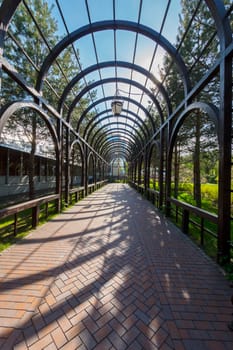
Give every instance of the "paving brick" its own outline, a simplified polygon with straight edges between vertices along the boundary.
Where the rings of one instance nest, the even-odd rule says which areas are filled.
[[[23,330],[24,335],[25,339],[26,342],[28,347],[33,344],[39,340],[39,338],[36,332],[35,333],[35,329],[31,326],[32,327],[29,327]]]
[[[58,319],[58,322],[60,326],[61,327],[63,332],[65,332],[71,328],[72,326],[72,324],[66,316],[64,315],[63,317]]]
[[[45,348],[47,346],[53,342],[53,340],[51,336],[52,335],[46,335],[46,336],[39,340],[35,343],[30,346],[29,347],[30,350],[36,350]]]
[[[52,336],[54,342],[58,348],[62,347],[63,345],[67,343],[67,337],[66,339],[65,335],[60,328],[57,328],[51,332],[51,336]]]
[[[27,248],[22,244],[16,245],[0,256],[2,292],[0,298],[0,349],[9,350],[15,345],[14,350],[42,349],[85,350],[95,349],[108,350],[130,349],[189,350],[195,349],[208,350],[231,350],[233,346],[232,332],[228,330],[227,325],[232,318],[230,300],[231,290],[216,266],[205,257],[179,230],[169,223],[146,201],[125,184],[114,184],[94,193],[58,217],[35,230],[26,240],[31,241]],[[48,239],[52,234],[57,243]]]
[[[99,343],[108,336],[108,334],[112,332],[112,329],[109,324],[106,324],[94,333],[94,336],[97,342]]]
[[[116,349],[120,349],[122,350],[127,349],[127,345],[123,340],[120,336],[119,338],[118,332],[117,334],[114,330],[109,336],[109,339],[113,345]]]
[[[135,340],[139,334],[140,332],[138,328],[139,327],[134,326],[128,330],[123,336],[122,338],[126,343],[126,344],[130,345],[131,343],[135,341]]]
[[[80,334],[84,329],[85,331],[85,326],[81,321],[80,323],[71,328],[67,331],[66,330],[65,335],[69,341]]]
[[[50,343],[49,345],[43,348],[43,350],[57,350],[57,346],[53,343]]]
[[[80,338],[86,347],[86,348],[90,350],[94,348],[95,347],[97,343],[96,341],[90,332],[86,329],[84,329],[79,335]]]
[[[80,338],[78,337],[80,336],[77,336],[71,340],[59,349],[64,350],[75,350],[80,349],[80,347],[82,344],[82,342]]]
[[[166,340],[169,336],[167,332],[162,328],[160,328],[151,339],[152,342],[158,347],[162,346]]]

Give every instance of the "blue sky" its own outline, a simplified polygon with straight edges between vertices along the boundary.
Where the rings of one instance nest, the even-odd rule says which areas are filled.
[[[85,0],[59,0],[69,31],[71,32],[89,23]],[[167,4],[167,0],[143,0],[143,4],[141,12],[140,24],[147,25],[159,33]],[[132,62],[133,58],[136,34],[128,31],[116,30],[117,59],[120,60]],[[111,60],[114,60],[114,34],[112,30],[94,33],[94,36],[99,62]],[[91,22],[93,22],[113,19],[113,0],[88,0]],[[155,47],[155,42],[141,35],[138,35],[138,43],[134,62],[148,70]],[[116,6],[116,19],[138,22],[140,0],[115,0]],[[169,9],[167,17],[162,34],[172,43],[175,43],[178,24],[178,14],[180,11],[180,0],[172,0]],[[92,35],[87,35],[74,44],[79,50],[80,60],[84,68],[96,63],[96,58],[93,44]],[[62,37],[66,35],[65,29],[60,17],[55,0],[48,0],[48,4],[54,4],[53,16],[57,18],[58,23],[59,33]],[[158,77],[158,67],[162,65],[162,58],[164,54],[164,50],[158,47],[156,55],[152,67],[152,73]],[[106,84],[104,87],[105,96],[114,94],[116,88],[115,84]],[[131,71],[126,69],[118,68],[117,71],[118,76],[130,78]],[[101,78],[103,78],[114,75],[113,67],[101,71]],[[143,85],[145,82],[145,77],[135,72],[133,78]],[[87,75],[87,81],[99,80],[99,73],[98,72]],[[129,92],[129,85],[120,83],[119,88],[123,91]],[[131,91],[135,94],[141,94],[142,91],[132,86]],[[103,97],[101,87],[96,90],[99,98]],[[148,96],[144,96],[143,101],[146,106],[148,103]],[[149,90],[152,86],[150,80],[146,85]],[[131,106],[131,109],[138,113],[135,106]]]

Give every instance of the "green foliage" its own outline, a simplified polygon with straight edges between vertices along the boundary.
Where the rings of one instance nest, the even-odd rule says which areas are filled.
[[[179,194],[178,199],[185,202],[195,206],[195,204],[196,204],[194,199],[193,196],[186,192],[182,192],[184,193]]]
[[[212,212],[216,213],[217,212],[218,192],[218,185],[216,184],[211,184],[207,183],[205,184],[201,184],[201,207],[206,210]],[[191,183],[180,183],[178,189],[178,197],[176,197],[180,200],[188,203],[195,206],[196,205],[196,201],[194,200],[193,193],[193,184]],[[171,185],[172,190],[174,190],[174,183],[172,183],[172,187]]]
[[[12,33],[14,37],[14,42],[9,34],[8,37],[7,35],[4,46],[4,55],[31,86],[35,86],[38,71],[45,57],[49,53],[49,49],[45,43],[34,23],[23,2],[21,2],[11,22],[9,29],[9,33]],[[57,22],[52,18],[51,13],[52,7],[49,7],[45,0],[30,0],[26,3],[31,9],[35,18],[37,19],[40,24],[41,30],[46,39],[48,44],[50,47],[54,46],[58,39],[56,34],[57,28]],[[20,97],[25,97],[25,92],[17,88],[13,94],[11,81],[6,79],[3,84],[3,93],[6,99],[9,95],[17,95]]]
[[[180,183],[179,186],[179,191],[182,192],[188,192],[190,194],[194,193],[193,192],[193,184],[191,183]]]
[[[212,202],[210,203],[216,203],[217,205],[218,197],[218,186],[217,184],[207,183],[206,184],[202,184],[201,186],[202,198],[208,200]]]

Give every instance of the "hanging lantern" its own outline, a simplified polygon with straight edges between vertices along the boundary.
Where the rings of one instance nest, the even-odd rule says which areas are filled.
[[[120,115],[122,111],[123,103],[119,98],[119,94],[117,89],[116,92],[114,99],[111,104],[112,112],[114,116],[116,116]]]
[[[123,102],[122,102],[118,100],[114,100],[111,104],[113,116],[114,115],[116,116],[121,114],[122,110]]]

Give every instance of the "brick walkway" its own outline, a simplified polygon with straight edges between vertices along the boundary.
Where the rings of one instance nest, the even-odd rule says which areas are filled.
[[[0,349],[37,349],[97,349],[136,350],[140,349],[211,350],[233,349],[233,332],[229,331],[227,325],[232,319],[232,308],[230,301],[232,290],[217,267],[177,229],[154,210],[151,204],[126,185],[114,184],[105,187],[86,198],[73,207],[37,229],[19,244],[4,252],[0,257],[0,280],[1,284],[0,305]]]

